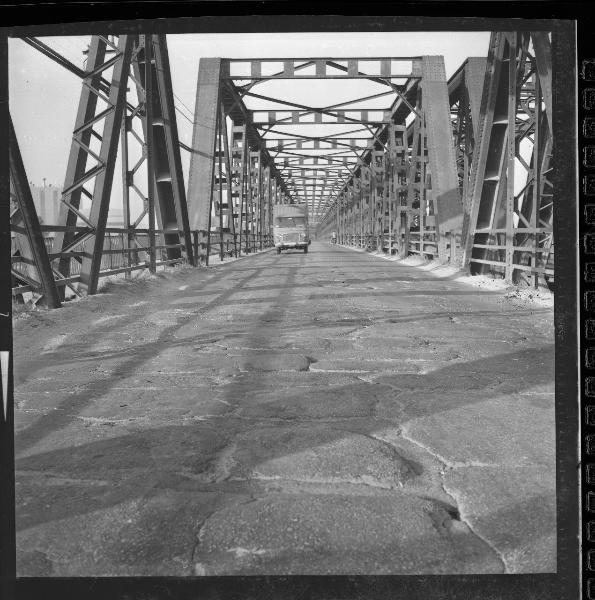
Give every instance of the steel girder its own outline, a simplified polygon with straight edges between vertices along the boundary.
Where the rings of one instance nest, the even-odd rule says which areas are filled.
[[[47,250],[29,185],[16,136],[11,118],[9,118],[9,162],[11,197],[15,199],[11,204],[10,225],[13,239],[12,264],[11,272],[13,280],[22,285],[12,289],[14,296],[28,291],[38,293],[41,300],[50,308],[57,308],[61,306],[58,290],[50,264]]]
[[[475,145],[475,141],[479,135],[480,108],[486,68],[486,57],[469,57],[451,78],[448,85],[457,166],[460,189],[464,203],[468,196],[468,188]]]
[[[536,286],[540,276],[551,283],[553,276],[553,188],[548,176],[551,170],[552,137],[551,132],[551,65],[549,38],[546,33],[493,33],[491,40],[481,107],[479,135],[476,143],[467,198],[463,233],[465,241],[463,264],[470,265],[472,273],[497,272],[511,282],[529,277]]]

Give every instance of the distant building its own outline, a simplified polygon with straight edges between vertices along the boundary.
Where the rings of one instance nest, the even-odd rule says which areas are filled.
[[[108,214],[107,227],[115,227],[122,228],[124,220],[123,209],[119,208],[114,208],[110,207]]]
[[[41,225],[55,225],[59,224],[59,213],[61,204],[60,199],[62,190],[59,186],[50,184],[42,185],[41,186],[30,183],[30,187],[33,199],[39,220]],[[124,217],[122,208],[110,207],[108,215],[107,226],[122,228]],[[87,199],[81,198],[81,208],[84,214],[90,210],[90,203]],[[84,224],[79,218],[79,226]],[[45,233],[46,237],[54,235]]]
[[[44,225],[55,225],[58,223],[60,204],[61,188],[52,184],[39,186],[30,183],[30,188],[40,223]]]

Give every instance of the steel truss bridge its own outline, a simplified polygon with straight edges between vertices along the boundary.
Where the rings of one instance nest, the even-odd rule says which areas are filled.
[[[318,239],[329,239],[334,230],[341,244],[404,256],[415,254],[459,265],[474,274],[493,272],[512,282],[546,283],[552,288],[554,261],[552,163],[552,60],[547,32],[493,32],[487,57],[469,57],[448,81],[442,56],[355,58],[238,59],[204,58],[200,60],[191,147],[179,142],[166,36],[162,35],[92,36],[83,70],[36,38],[23,40],[82,79],[81,92],[62,192],[59,218],[56,224],[39,224],[12,121],[10,125],[10,163],[13,296],[29,292],[49,307],[59,307],[68,295],[95,294],[101,277],[177,263],[208,264],[210,256],[239,256],[272,246],[272,206],[281,203],[307,202]],[[345,89],[346,100],[316,107],[288,97],[287,90],[302,89],[303,98],[314,85]],[[121,160],[123,227],[106,227],[119,151]],[[187,188],[183,181],[181,152],[191,153]]]

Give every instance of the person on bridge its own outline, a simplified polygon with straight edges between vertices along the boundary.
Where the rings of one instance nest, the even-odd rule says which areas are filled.
[[[331,243],[335,244],[337,241],[337,234],[334,230],[331,235]]]

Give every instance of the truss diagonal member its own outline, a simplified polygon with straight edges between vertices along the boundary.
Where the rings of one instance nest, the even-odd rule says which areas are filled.
[[[89,147],[93,130],[87,125],[90,121],[94,121],[97,105],[97,95],[91,89],[99,90],[101,81],[99,76],[96,76],[82,86],[73,137],[77,137],[77,141],[72,142],[69,155],[63,189],[67,191],[70,187],[73,191],[68,194],[62,193],[63,202],[60,208],[57,224],[61,226],[74,227],[77,221],[83,187],[75,184],[81,180],[86,170],[88,155],[84,147]],[[97,36],[93,36],[90,44],[87,61],[87,70],[90,72],[103,62],[106,51],[106,43]],[[53,253],[64,252],[66,247],[70,245],[74,236],[74,231],[56,231],[53,246]],[[59,270],[65,278],[70,275],[70,257],[61,257],[59,263]]]
[[[62,198],[64,203],[68,202],[64,199],[72,195],[72,193],[80,188],[87,182],[95,177],[105,168],[105,164],[100,163],[84,173],[81,176],[77,181],[67,188],[62,192]],[[73,207],[71,203],[67,203],[72,210],[77,210],[77,207]],[[85,149],[84,143],[81,148]],[[80,216],[81,213],[77,212]]]
[[[358,71],[356,75],[363,75],[368,79],[376,83],[390,87],[399,97],[411,112],[419,116],[415,108],[406,98],[402,92],[396,84],[394,84],[388,79],[380,77],[370,76],[364,73]],[[332,61],[328,61],[328,65],[343,71],[348,72],[348,68],[338,64]]]
[[[70,204],[61,196],[60,200],[62,204],[67,206],[70,211],[72,212],[82,220],[90,227],[93,228],[92,224],[86,216],[79,210],[75,207]],[[65,251],[65,247],[63,246],[61,251]]]
[[[120,130],[126,103],[126,83],[130,67],[130,61],[133,41],[131,36],[120,36],[118,46],[121,56],[120,60],[114,65],[110,90],[110,103],[116,108],[105,118],[100,155],[105,167],[96,177],[90,213],[90,220],[95,230],[90,239],[90,256],[84,258],[81,266],[80,281],[82,287],[90,294],[94,294],[97,289],[105,231],[114,172]]]
[[[86,121],[81,125],[75,128],[72,135],[77,136],[83,132],[91,128],[93,125],[102,120],[114,110],[114,106],[108,106],[107,108],[96,115]],[[86,144],[81,140],[76,140],[83,149],[86,149],[87,144]],[[106,98],[104,99],[107,101],[110,99]]]
[[[48,307],[57,308],[61,306],[60,299],[51,268],[47,251],[25,170],[13,125],[12,119],[9,119],[9,154],[10,176],[19,209],[13,216],[16,225],[23,225],[27,232],[25,242],[20,246],[29,250],[30,256],[24,256],[33,260],[41,287],[38,291],[45,297]]]
[[[316,109],[311,109],[312,113],[318,110],[331,110],[347,106],[356,103],[388,96],[392,96],[394,92],[391,91],[374,94],[327,106]],[[291,102],[251,92],[245,92],[242,96],[248,96],[298,108],[308,109],[309,107]],[[383,109],[374,109],[377,110],[385,110]],[[360,109],[352,109],[356,111]]]
[[[24,37],[22,40],[46,56],[77,76],[81,78],[85,77],[85,71],[77,66],[40,40],[34,37]]]
[[[84,79],[91,79],[96,76],[102,73],[106,70],[113,66],[122,58],[122,54],[120,52],[116,52],[116,53],[112,58],[91,70],[84,73]]]
[[[313,114],[325,115],[336,118],[341,122],[352,123],[369,122],[362,117],[359,119],[348,117],[338,110],[340,107],[344,107],[354,103],[361,102],[368,98],[375,98],[387,95],[392,95],[392,92],[382,93],[362,98],[359,98],[333,105],[321,107],[314,107],[297,103],[251,93],[248,95],[294,108],[300,109],[291,113],[297,113],[298,117]],[[387,112],[388,108],[383,107],[377,108],[355,108],[350,110],[361,113],[370,111],[383,112]],[[294,124],[292,116],[274,120],[274,124]],[[253,109],[253,112],[261,112],[276,113],[280,111],[276,109],[272,110],[264,109]]]

